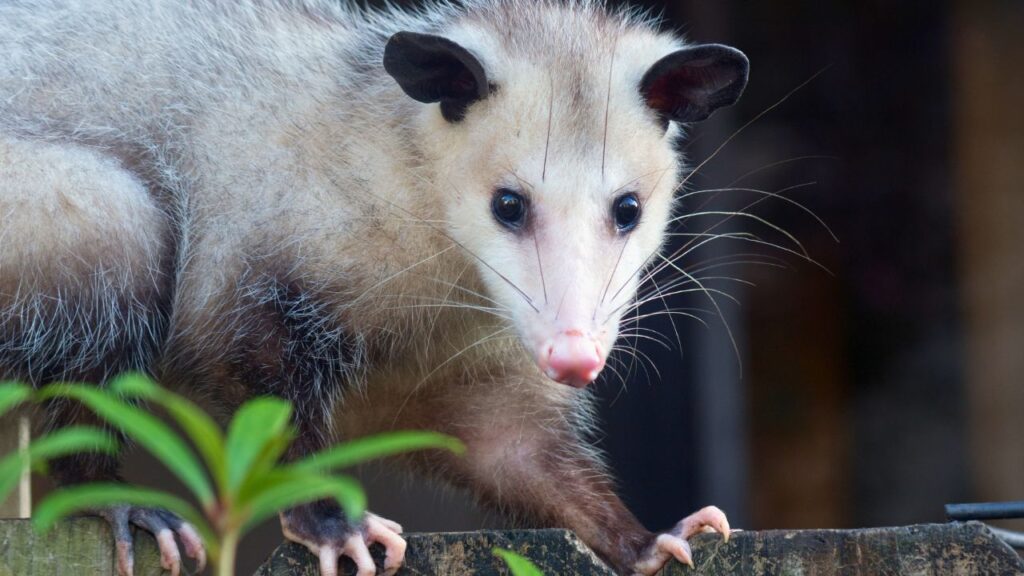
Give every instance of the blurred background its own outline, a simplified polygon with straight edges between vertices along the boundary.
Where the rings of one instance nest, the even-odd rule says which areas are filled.
[[[834,233],[792,203],[737,190],[690,196],[680,212],[743,210],[766,219],[794,236],[821,267],[800,259],[800,246],[749,218],[687,218],[688,232],[753,232],[798,254],[727,240],[716,241],[688,256],[687,264],[777,257],[785,268],[741,263],[707,272],[752,282],[709,281],[739,301],[717,298],[738,348],[738,357],[718,315],[700,314],[710,328],[678,318],[683,353],[640,342],[661,376],[639,370],[624,393],[606,384],[605,445],[623,482],[623,494],[649,527],[666,527],[687,511],[712,502],[726,509],[735,525],[748,528],[851,527],[942,521],[944,502],[1024,499],[1024,259],[1024,112],[1023,39],[1024,3],[1018,1],[960,2],[793,2],[680,2],[654,6],[694,41],[731,43],[749,54],[752,68],[748,90],[738,105],[695,129],[686,150],[695,166],[714,155],[691,180],[690,191],[736,187],[783,193],[813,211]],[[672,306],[710,308],[705,294],[673,300]],[[647,325],[671,336],[665,314]],[[716,156],[718,145],[736,135]]]
[[[704,293],[671,296],[666,305],[700,317],[653,315],[640,322],[664,335],[669,348],[644,340],[636,343],[648,363],[615,366],[628,377],[625,385],[612,376],[599,384],[603,433],[596,441],[609,455],[625,500],[650,529],[665,528],[703,505],[715,503],[742,528],[857,527],[943,521],[943,503],[1024,499],[1024,208],[1024,3],[1018,0],[897,2],[796,0],[761,2],[641,2],[665,15],[667,26],[683,31],[692,41],[734,44],[751,58],[751,81],[741,102],[693,129],[684,149],[696,171],[679,214],[743,210],[781,227],[800,244],[749,217],[687,216],[678,233],[753,233],[785,250],[742,240],[719,239],[687,254],[681,262],[696,275],[732,277],[705,282],[737,300],[715,294],[720,316]],[[466,498],[372,469],[364,471],[372,508],[414,530],[467,530],[502,525],[501,519],[473,508]],[[240,574],[249,573],[282,537],[274,524],[250,538]],[[137,454],[127,465],[128,480],[159,483],[159,467]],[[643,315],[665,309],[660,299],[641,311]],[[672,250],[687,249],[688,236],[678,236]],[[803,207],[756,191],[782,194]]]

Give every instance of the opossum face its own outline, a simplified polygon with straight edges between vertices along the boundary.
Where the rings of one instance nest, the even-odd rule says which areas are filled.
[[[431,159],[444,192],[447,232],[477,266],[495,306],[510,320],[541,371],[555,381],[581,387],[597,379],[618,336],[618,322],[635,297],[644,268],[658,257],[670,218],[673,195],[679,184],[680,165],[674,145],[678,123],[704,120],[715,108],[735,102],[746,83],[747,61],[739,51],[720,46],[681,47],[669,39],[650,34],[636,38],[625,36],[606,48],[592,47],[594,53],[565,53],[508,54],[491,37],[467,36],[466,43],[479,42],[474,51],[441,37],[400,32],[389,41],[384,65],[411,98],[440,105],[424,111],[425,130],[432,138]],[[480,59],[473,52],[492,55]]]

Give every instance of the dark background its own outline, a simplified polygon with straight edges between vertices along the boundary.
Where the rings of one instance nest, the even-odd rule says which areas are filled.
[[[638,344],[658,369],[635,367],[626,385],[611,380],[601,383],[603,434],[596,440],[608,452],[628,504],[651,529],[667,527],[704,504],[717,503],[742,528],[845,527],[941,521],[944,502],[1024,498],[1024,392],[1017,378],[1024,365],[1024,307],[1021,303],[1024,200],[1019,182],[1024,176],[1023,59],[1024,2],[924,2],[791,0],[767,2],[714,1],[649,4],[693,41],[729,43],[747,52],[753,66],[748,91],[739,104],[694,129],[685,150],[696,166],[732,135],[736,136],[691,179],[690,191],[743,185],[770,192],[814,182],[786,193],[830,225],[838,241],[810,214],[782,200],[769,199],[748,207],[759,195],[735,190],[691,197],[680,212],[745,209],[781,227],[797,238],[820,267],[790,253],[730,240],[715,241],[683,260],[693,270],[717,257],[739,261],[771,258],[783,267],[740,264],[705,271],[751,282],[707,281],[738,299],[716,298],[738,346],[738,356],[718,316],[697,311],[708,325],[677,317],[681,348],[665,315],[644,322],[670,339],[671,351],[645,341]],[[472,529],[501,522],[472,509],[461,495],[444,493],[373,470],[365,472],[373,509],[413,530]],[[786,237],[748,218],[689,218],[680,231],[746,231],[799,251]],[[248,573],[281,537],[275,525],[250,538],[238,573]],[[713,309],[703,293],[670,299],[671,307]],[[140,460],[129,465],[128,478],[149,482],[154,466]]]

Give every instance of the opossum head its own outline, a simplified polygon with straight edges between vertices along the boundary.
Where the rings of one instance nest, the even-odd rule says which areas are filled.
[[[748,63],[742,52],[720,45],[687,45],[626,16],[611,16],[599,10],[534,4],[536,10],[510,4],[468,16],[439,35],[401,32],[391,37],[385,51],[384,66],[410,98],[425,104],[418,114],[418,133],[443,197],[447,233],[476,265],[493,302],[510,319],[540,370],[553,380],[579,387],[596,380],[617,338],[620,318],[636,296],[639,279],[662,247],[681,173],[676,143],[682,125],[707,118],[715,109],[736,102],[746,83]]]

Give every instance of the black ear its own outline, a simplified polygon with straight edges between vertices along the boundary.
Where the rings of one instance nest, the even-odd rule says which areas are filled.
[[[406,94],[417,101],[427,103],[440,102],[442,115],[451,122],[462,120],[469,105],[485,97],[488,91],[488,83],[482,65],[468,50],[447,39],[439,36],[407,32],[398,32],[391,37],[385,47],[383,65],[386,71],[395,79]]]
[[[644,75],[640,84],[640,91],[647,104],[658,113],[666,128],[669,120],[680,122],[693,122],[703,120],[710,116],[717,108],[730,105],[737,101],[747,82],[749,63],[745,55],[734,48],[715,44],[686,47],[658,60]]]

